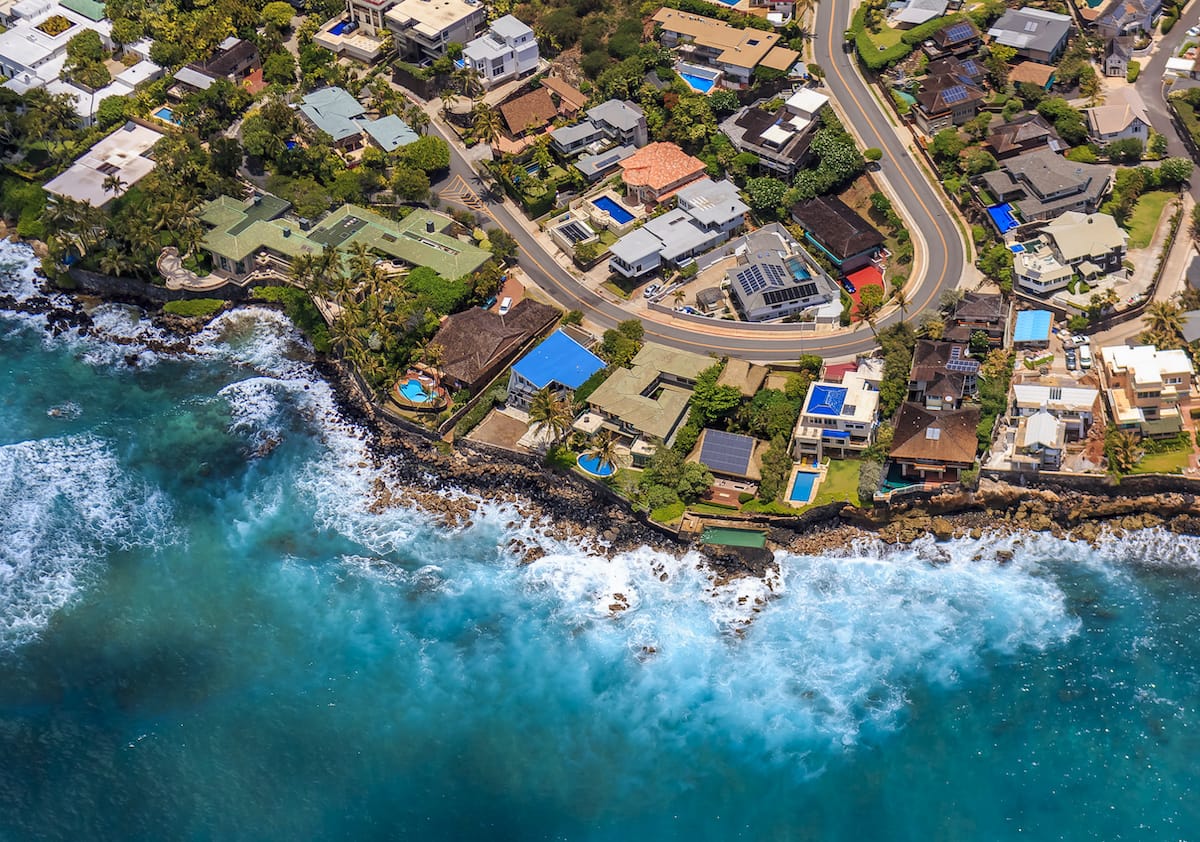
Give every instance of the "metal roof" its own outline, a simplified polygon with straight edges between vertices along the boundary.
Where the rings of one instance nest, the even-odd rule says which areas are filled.
[[[557,330],[513,366],[514,371],[538,389],[544,388],[553,382],[571,389],[577,388],[596,372],[606,367],[604,361],[583,347],[561,330]]]

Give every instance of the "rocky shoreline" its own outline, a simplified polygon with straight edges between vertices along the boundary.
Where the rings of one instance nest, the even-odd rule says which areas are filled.
[[[536,457],[513,454],[496,455],[468,446],[453,446],[401,426],[380,414],[358,389],[355,380],[338,360],[316,359],[313,365],[331,387],[341,413],[370,432],[367,440],[381,474],[375,485],[376,507],[416,504],[452,528],[467,525],[483,501],[510,505],[547,537],[590,544],[596,551],[614,553],[646,546],[677,555],[698,547],[668,529],[648,521],[608,489],[576,475],[548,470]],[[1028,488],[984,478],[976,491],[961,491],[872,511],[832,507],[801,523],[789,517],[755,517],[745,525],[768,530],[769,546],[800,555],[843,551],[859,540],[880,540],[888,544],[907,544],[931,536],[938,541],[995,534],[1046,532],[1063,539],[1090,543],[1135,530],[1160,527],[1178,534],[1200,535],[1200,494],[1176,490],[1146,494],[1124,493],[1118,485],[1093,493],[1048,487]],[[93,300],[85,296],[55,297],[44,296],[21,299],[0,295],[0,309],[45,316],[49,333],[99,334],[84,304]],[[777,569],[772,552],[707,547],[702,549],[719,582],[738,576],[763,577]],[[205,320],[181,318],[157,311],[148,316],[164,338],[149,340],[150,350],[173,355],[191,350],[189,336],[204,326]],[[545,553],[535,542],[514,541],[509,548],[528,564]],[[104,335],[105,340],[146,345],[148,340]]]

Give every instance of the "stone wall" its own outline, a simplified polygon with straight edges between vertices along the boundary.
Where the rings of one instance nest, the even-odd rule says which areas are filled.
[[[248,289],[230,283],[211,291],[174,290],[135,278],[106,275],[74,267],[68,273],[78,290],[116,300],[159,305],[172,301],[208,298],[239,302],[249,298]]]

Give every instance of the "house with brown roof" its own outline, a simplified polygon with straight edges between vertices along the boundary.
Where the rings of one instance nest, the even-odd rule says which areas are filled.
[[[676,144],[668,142],[655,142],[643,147],[619,163],[628,197],[643,204],[654,205],[668,198],[681,188],[705,175],[705,163],[686,153]]]
[[[727,87],[742,88],[751,84],[754,69],[761,66],[786,73],[799,59],[799,52],[777,45],[781,37],[779,33],[749,28],[737,28],[717,19],[669,8],[662,8],[652,18],[657,26],[663,46],[676,49],[682,59],[722,71],[722,81]]]
[[[969,357],[968,343],[923,339],[917,341],[914,349],[913,362],[909,377],[909,400],[923,404],[928,409],[938,410],[956,407],[966,398],[976,394],[979,362]]]
[[[970,469],[974,465],[978,443],[977,432],[980,416],[980,407],[972,405],[950,410],[934,411],[914,402],[904,402],[897,415],[889,458],[900,470],[901,476],[922,482],[935,483],[958,482],[962,471]]]
[[[804,229],[806,239],[828,256],[844,274],[869,264],[873,256],[885,244],[883,235],[837,197],[820,196],[792,205],[791,218]]]
[[[917,101],[912,113],[918,125],[926,135],[931,136],[944,129],[964,124],[975,116],[985,96],[982,89],[956,75],[944,74],[925,78],[916,97]]]
[[[987,334],[990,346],[999,348],[1003,343],[1005,333],[1007,309],[1002,294],[967,292],[955,308],[948,322],[944,338],[953,342],[968,343],[975,333],[981,331]]]
[[[983,145],[997,160],[1002,160],[1030,151],[1047,148],[1057,153],[1066,149],[1068,145],[1062,140],[1053,127],[1040,115],[1033,114],[1023,116],[993,129]]]
[[[974,52],[980,44],[980,33],[969,20],[961,20],[947,25],[937,31],[928,40],[923,43],[922,48],[930,58],[938,58],[949,55],[967,55]]]
[[[557,107],[560,115],[569,118],[576,118],[588,100],[588,96],[560,77],[548,76],[541,79],[541,85],[550,91],[552,98],[557,98]]]
[[[475,393],[512,361],[525,346],[545,332],[556,323],[562,313],[556,308],[525,297],[504,316],[489,310],[472,308],[445,318],[432,340],[443,349],[441,368],[443,381],[459,389],[466,388]]]
[[[1054,66],[1033,61],[1025,60],[1013,66],[1009,73],[1009,83],[1014,84],[1029,84],[1047,90],[1052,86],[1055,79],[1056,70]]]
[[[510,134],[515,138],[520,137],[527,133],[539,131],[553,121],[558,114],[558,110],[551,98],[549,90],[543,87],[529,92],[505,103],[500,106],[501,115]]]

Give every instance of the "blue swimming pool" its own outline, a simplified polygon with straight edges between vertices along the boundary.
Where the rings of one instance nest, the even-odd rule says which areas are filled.
[[[425,403],[432,400],[432,396],[426,392],[422,384],[417,379],[411,379],[400,385],[399,390],[402,396],[413,403]]]
[[[183,125],[174,116],[171,108],[164,106],[154,112],[154,116],[163,121],[176,125]]]
[[[713,87],[715,83],[714,79],[709,79],[687,73],[679,73],[685,82],[697,92],[707,94]]]
[[[987,208],[987,212],[995,224],[999,232],[1003,234],[1019,225],[1019,223],[1014,214],[1011,204],[998,204]]]
[[[1026,250],[1023,244],[1013,244],[1009,246],[1010,251],[1014,254],[1022,253]]]
[[[343,34],[350,25],[350,21],[346,20],[341,20],[329,30],[330,34],[339,36]]]
[[[820,474],[806,471],[798,471],[789,494],[789,500],[793,502],[807,502],[811,500],[814,487]]]
[[[612,219],[619,225],[623,225],[634,220],[634,215],[624,208],[612,198],[607,196],[603,196],[596,199],[592,200],[592,204],[600,210],[607,212]]]
[[[580,455],[577,460],[578,465],[586,471],[596,476],[605,477],[611,476],[615,471],[615,466],[607,462],[603,463],[596,456]]]

